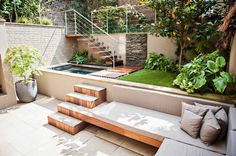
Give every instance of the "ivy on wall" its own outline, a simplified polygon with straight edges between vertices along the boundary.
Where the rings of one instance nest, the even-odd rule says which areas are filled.
[[[72,5],[69,7],[72,7],[80,13],[86,16],[86,17],[90,17],[90,12],[93,10],[98,9],[103,6],[114,6],[118,5],[118,0],[72,0]]]
[[[98,10],[94,10],[92,15],[93,19],[94,22],[103,29],[108,31],[108,33],[126,32],[126,24],[128,25],[128,28],[129,32],[132,31],[143,31],[144,25],[145,16],[141,13],[137,11],[131,6],[123,6],[119,7],[115,6],[105,6],[107,7],[102,7]],[[127,16],[128,24],[126,20],[126,15],[127,13]]]

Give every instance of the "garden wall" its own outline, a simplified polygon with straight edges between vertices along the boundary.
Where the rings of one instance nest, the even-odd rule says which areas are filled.
[[[32,25],[16,24],[10,23],[6,23],[6,29],[8,41],[9,46],[17,45],[18,44],[27,44],[32,46],[39,50],[43,57],[46,63],[46,65],[50,65],[62,63],[67,62],[71,57],[73,53],[73,52],[77,50],[77,44],[76,40],[65,38],[64,31],[64,27],[58,26],[52,26]]]
[[[0,84],[2,85],[2,89],[4,94],[0,96],[0,109],[6,108],[16,104],[17,103],[16,98],[15,91],[15,87],[13,82],[13,78],[11,74],[9,72],[6,64],[3,63],[3,59],[5,58],[6,50],[8,46],[7,35],[5,27],[5,21],[2,21],[0,20],[0,58]]]
[[[147,40],[144,41],[147,42],[147,46],[146,53],[154,52],[159,54],[161,53],[170,57],[174,59],[177,57],[175,53],[177,47],[174,41],[166,37],[158,37],[151,35],[148,34],[147,36]],[[127,41],[126,36],[128,34],[124,33],[113,33],[115,34],[110,34],[112,37],[116,39],[119,43],[115,50],[119,56],[124,62],[124,64],[130,64],[126,61],[127,57],[127,52],[126,45]],[[111,40],[105,35],[99,34],[95,34],[94,37],[99,39],[99,41],[106,43],[109,45],[110,42],[111,44]],[[137,35],[142,34],[144,33],[129,33],[129,34],[133,34]],[[132,46],[133,48],[136,44],[134,41]]]

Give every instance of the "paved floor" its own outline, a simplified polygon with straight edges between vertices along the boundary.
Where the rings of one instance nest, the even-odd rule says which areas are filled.
[[[0,110],[0,156],[139,156],[141,155],[150,156],[155,154],[157,149],[139,142],[129,139],[105,130],[91,125],[79,133],[73,136],[47,124],[47,116],[55,111],[56,111],[56,104],[61,103],[61,101],[51,98],[45,96],[39,95],[35,102],[27,104],[19,104],[11,108]]]

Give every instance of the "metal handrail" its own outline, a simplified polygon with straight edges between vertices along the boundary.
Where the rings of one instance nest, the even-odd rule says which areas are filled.
[[[79,19],[80,18],[83,18],[81,19],[85,21],[84,22],[89,24],[90,25],[95,29],[91,30],[97,29],[101,33],[105,35],[110,39],[106,40],[112,44],[107,46],[109,46],[115,48],[112,51],[112,58],[108,58],[113,62],[113,67],[115,67],[115,51],[117,47],[115,45],[117,44],[118,46],[119,42],[119,41],[110,35],[102,29],[88,19],[84,16],[75,10],[74,9],[70,9],[62,12],[66,13],[65,14],[65,24],[66,28],[65,32],[68,33],[68,29],[70,31],[69,26],[68,28],[67,13],[72,12],[74,17],[74,33],[77,34],[77,32],[80,32],[77,30],[79,26],[80,27],[82,28],[82,32],[80,33],[83,37],[84,36],[83,31],[85,31],[85,34],[89,36],[92,35],[92,36],[94,35],[93,32],[91,33],[89,33],[89,30],[86,30],[84,24],[83,25],[80,21],[80,23],[77,22],[82,20],[77,19],[77,15]],[[77,24],[80,24],[78,27]]]
[[[110,35],[105,31],[99,27],[95,24],[91,22],[91,21],[81,14],[74,9],[68,9],[70,10],[62,11],[66,13],[69,12],[73,11],[83,18],[92,25],[98,29],[109,37],[113,40],[117,42],[119,41],[117,40]]]

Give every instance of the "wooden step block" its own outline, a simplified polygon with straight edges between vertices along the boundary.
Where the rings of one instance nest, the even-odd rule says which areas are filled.
[[[106,101],[106,88],[95,86],[90,85],[86,84],[78,84],[74,86],[74,91],[80,93],[85,94],[90,96],[94,96],[98,98],[99,103],[102,103]]]
[[[80,119],[79,114],[83,113],[84,114],[88,116],[92,116],[92,112],[91,109],[78,105],[72,103],[66,102],[64,102],[59,104],[58,103],[57,108],[58,112],[62,113],[75,118]]]
[[[87,35],[77,34],[65,34],[65,37],[70,38],[78,38],[83,37],[84,38],[88,38],[88,36]]]
[[[49,124],[54,126],[73,135],[84,129],[88,124],[87,123],[77,119],[71,117],[61,113],[56,112],[58,113],[51,114],[53,115],[48,116],[48,122]]]
[[[75,92],[74,93],[70,93],[66,95],[65,100],[67,102],[69,102],[80,105],[84,107],[91,108],[93,108],[100,104],[101,103],[100,101],[102,100],[100,100],[96,97],[83,94]]]

